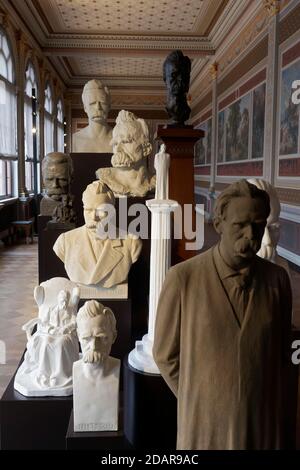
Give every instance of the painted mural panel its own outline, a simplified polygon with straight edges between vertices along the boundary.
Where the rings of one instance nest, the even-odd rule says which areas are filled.
[[[254,90],[253,95],[253,117],[252,130],[253,128],[252,137],[252,158],[255,159],[259,158],[263,158],[264,146],[264,139],[265,117],[265,101],[266,87],[264,83]]]
[[[280,119],[280,144],[279,155],[292,155],[298,153],[299,125],[299,105],[293,104],[291,99],[293,90],[292,87],[292,82],[299,79],[300,75],[300,59],[282,71],[281,90]]]
[[[249,93],[235,102],[226,109],[225,119],[226,137],[226,161],[230,162],[233,161],[244,160],[248,158],[249,132],[249,126],[250,106],[251,102]]]
[[[200,128],[205,132],[205,136],[196,143],[194,149],[194,153],[195,165],[202,165],[211,163],[211,158],[212,136],[212,119],[209,120],[201,124]]]

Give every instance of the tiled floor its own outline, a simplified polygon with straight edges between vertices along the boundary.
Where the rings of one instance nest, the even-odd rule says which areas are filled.
[[[0,355],[0,395],[1,397],[11,377],[15,371],[25,347],[26,343],[26,336],[21,327],[31,318],[37,316],[37,308],[33,296],[33,290],[38,281],[38,275],[37,240],[32,244],[28,245],[24,244],[16,245],[9,247],[0,246],[0,340],[4,342],[6,351],[6,358],[4,365]]]

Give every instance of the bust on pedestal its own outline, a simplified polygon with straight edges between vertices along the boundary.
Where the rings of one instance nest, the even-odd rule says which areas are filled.
[[[89,122],[88,126],[77,132],[72,135],[72,153],[110,153],[112,149],[111,146],[112,128],[108,126],[106,121],[110,108],[110,94],[108,88],[103,86],[102,82],[99,80],[90,80],[85,84],[82,95],[82,100],[84,105],[84,109],[88,116]]]
[[[117,337],[116,321],[112,311],[96,301],[92,300],[86,302],[83,307],[79,310],[77,318],[77,331],[81,346],[83,355],[82,359],[74,363],[73,367],[74,431],[82,432],[87,431],[113,431],[118,429],[119,389],[120,360],[109,356],[111,347]]]

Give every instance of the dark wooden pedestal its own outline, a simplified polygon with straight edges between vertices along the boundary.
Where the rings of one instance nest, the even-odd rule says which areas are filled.
[[[53,450],[65,448],[65,437],[73,404],[72,396],[64,397],[26,397],[17,392],[13,387],[14,381],[14,376],[10,382],[0,401],[0,422],[1,430],[0,434],[1,442],[0,450]]]
[[[73,411],[72,411],[66,436],[66,450],[119,450],[132,449],[132,447],[124,435],[123,424],[123,412],[121,409],[119,416],[119,431],[86,432],[74,432],[74,422]]]
[[[159,126],[155,138],[161,140],[166,146],[166,152],[170,154],[171,160],[169,172],[169,198],[175,200],[181,205],[183,212],[184,204],[191,204],[194,208],[194,145],[199,139],[204,137],[204,132],[191,126],[186,126],[176,127],[168,125],[166,126]],[[172,264],[189,258],[195,255],[195,251],[186,250],[185,245],[189,240],[184,237],[180,240],[176,240],[172,249]],[[193,216],[193,230],[195,230],[195,213]]]
[[[160,375],[155,375],[141,372],[133,368],[129,364],[126,356],[123,369],[124,377],[124,429],[125,435],[128,440],[135,449],[167,449],[171,450],[176,448],[177,420],[177,400]]]

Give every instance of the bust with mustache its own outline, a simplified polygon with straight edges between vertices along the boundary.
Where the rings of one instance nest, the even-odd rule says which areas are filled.
[[[149,140],[149,132],[148,127],[145,121],[136,117],[132,112],[121,110],[116,120],[116,125],[113,130],[112,135],[112,140],[113,154],[111,162],[113,168],[99,168],[96,173],[97,178],[108,186],[112,190],[115,195],[124,195],[136,197],[138,196],[143,197],[149,192],[155,190],[155,176],[150,177],[147,167],[147,157],[151,154],[152,146]]]
[[[85,153],[89,152],[94,153],[111,153],[112,149],[110,143],[112,135],[112,129],[107,123],[107,119],[110,108],[111,99],[108,88],[102,84],[101,80],[90,80],[85,85],[83,89],[82,98],[84,110],[88,116],[88,126],[73,134],[72,139],[72,151],[78,153],[78,152]]]
[[[118,423],[119,377],[120,373],[120,360],[110,356],[111,348],[117,337],[116,320],[113,311],[95,300],[86,301],[77,313],[77,332],[82,351],[82,358],[73,364],[73,388],[74,410],[74,431],[118,430]]]
[[[45,194],[40,204],[40,211],[41,215],[52,216],[57,208],[62,205],[65,198],[72,200],[72,196],[70,194],[70,186],[73,173],[73,167],[72,160],[69,154],[67,154],[60,152],[50,152],[42,159],[42,175]]]

